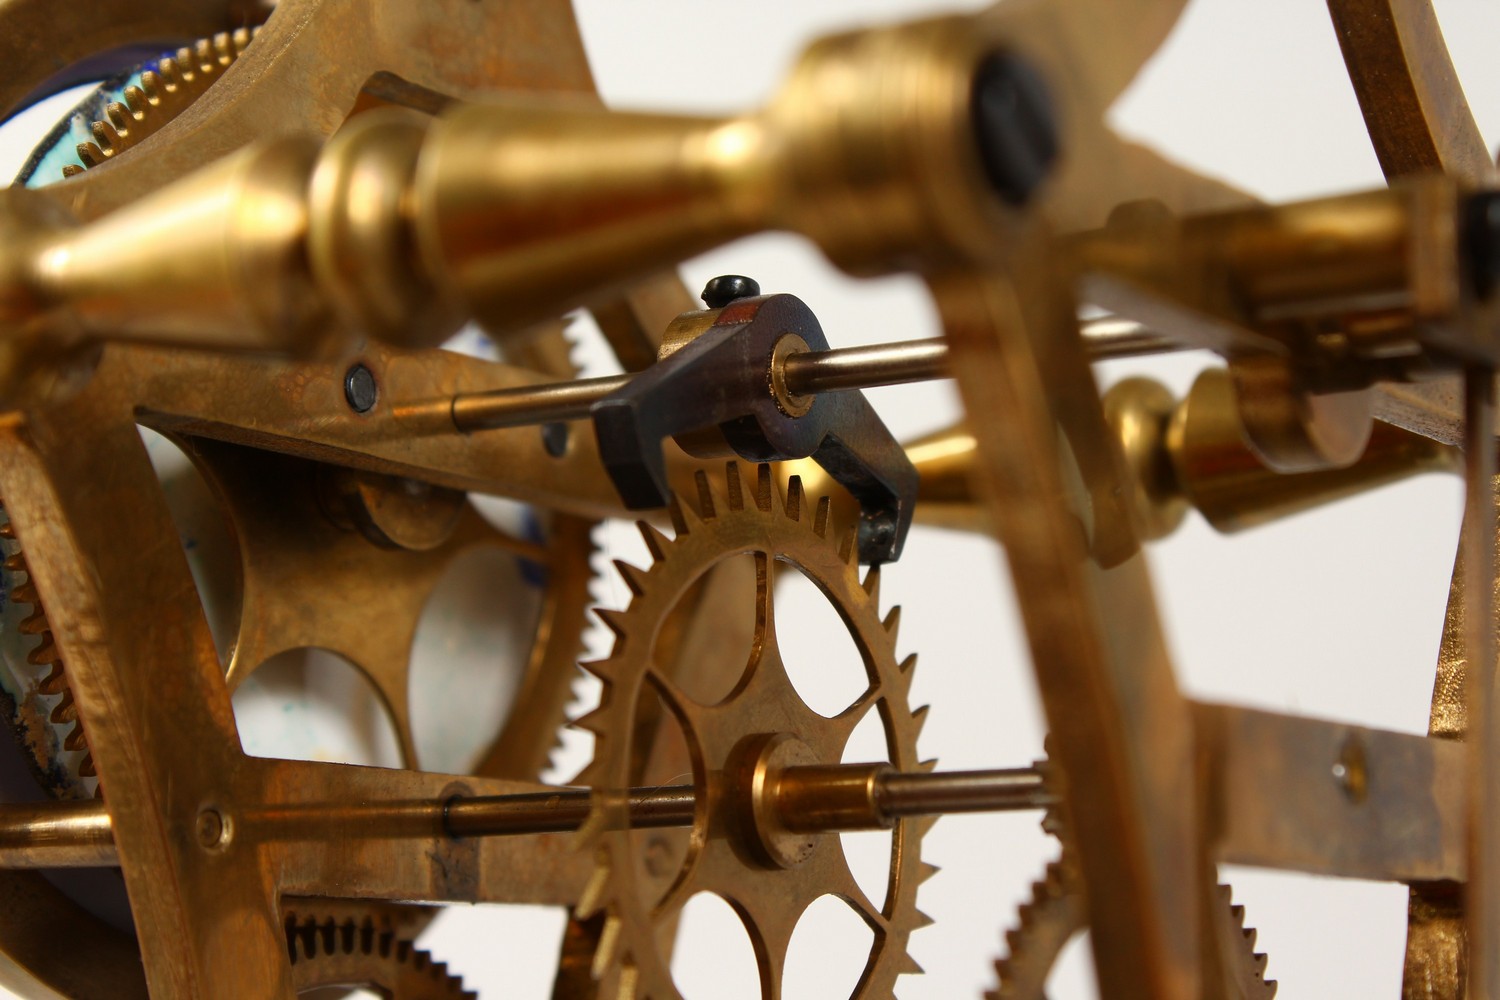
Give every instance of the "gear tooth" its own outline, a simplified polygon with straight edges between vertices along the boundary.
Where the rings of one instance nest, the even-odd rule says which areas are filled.
[[[15,585],[12,589],[10,594],[11,602],[35,606],[39,603],[37,590],[32,582],[29,580]],[[18,626],[21,631],[26,632],[28,624],[35,619],[41,619],[45,627],[45,615],[40,612],[35,612],[25,618]],[[33,631],[26,634],[38,634]]]
[[[191,58],[196,69],[205,74],[212,73],[215,67],[216,55],[211,39],[201,39],[194,43]]]
[[[50,664],[50,670],[38,683],[38,691],[44,695],[53,696],[61,694],[68,690],[64,667],[62,663],[58,661]]]
[[[212,46],[216,61],[220,67],[225,67],[237,56],[234,51],[232,37],[226,32],[219,32],[212,37]]]
[[[609,676],[607,665],[611,662],[608,658],[596,660],[578,662],[579,669],[588,675],[601,680],[607,680]]]
[[[623,935],[622,922],[619,917],[612,914],[606,917],[600,936],[591,971],[595,980],[602,979],[610,969],[617,966],[622,953]]]
[[[252,39],[254,34],[252,30],[246,27],[235,28],[231,36],[237,54],[242,54],[249,44]]]
[[[122,137],[112,124],[106,121],[95,121],[90,128],[95,143],[103,149],[106,156],[111,155],[122,143]]]
[[[70,688],[63,688],[63,696],[57,700],[57,705],[52,706],[52,714],[48,717],[57,724],[70,723],[78,719],[78,705],[74,701],[74,690]]]
[[[134,117],[128,107],[120,102],[110,102],[105,109],[105,115],[109,122],[120,135],[127,135],[134,121]]]
[[[935,757],[919,762],[917,766],[919,771],[928,772],[934,771],[939,762]]]
[[[594,613],[601,623],[610,629],[619,641],[626,637],[628,629],[625,623],[625,613],[614,609],[602,608],[594,608]]]
[[[914,958],[909,952],[903,951],[897,970],[897,975],[918,975],[925,974],[925,970]]]
[[[570,727],[592,733],[598,736],[602,735],[609,729],[610,713],[608,705],[600,705],[578,718],[573,720],[569,723]]]
[[[883,627],[894,645],[897,638],[899,631],[901,616],[901,607],[898,605],[892,607],[882,622]]]
[[[646,571],[629,563],[617,559],[613,560],[613,564],[632,593],[638,597],[645,594],[647,585],[646,580]]]
[[[913,723],[914,737],[919,737],[927,721],[930,711],[930,705],[923,705],[914,710],[911,714],[911,718]]]
[[[941,868],[938,866],[925,861],[920,864],[916,879],[917,885],[924,884],[940,872]]]
[[[4,568],[12,572],[23,572],[30,576],[29,568],[23,551],[17,550],[6,557],[3,563]]]
[[[726,497],[726,503],[728,510],[737,512],[744,509],[744,495],[739,466],[736,461],[730,460],[725,463]]]
[[[584,850],[594,847],[609,825],[609,813],[603,808],[595,806],[573,835],[571,843],[575,850]],[[605,779],[601,776],[594,776],[594,780],[589,784],[598,785]],[[585,772],[590,770],[586,767]]]
[[[575,907],[576,915],[582,919],[586,919],[598,912],[605,903],[611,877],[611,871],[607,862],[599,862],[595,867]]]
[[[17,538],[14,522],[8,519],[0,521],[0,538],[14,540]]]
[[[702,470],[696,470],[694,478],[698,496],[698,507],[703,519],[707,520],[714,519],[717,515],[714,495],[706,473]]]
[[[125,88],[123,95],[130,114],[136,120],[143,118],[150,106],[150,100],[141,86],[132,85]]]
[[[935,921],[933,917],[921,910],[914,911],[914,919],[913,930],[919,930],[933,925]]]
[[[912,653],[902,660],[898,668],[901,674],[909,678],[913,675],[918,661],[918,654]]]
[[[676,533],[679,538],[690,533],[693,528],[701,524],[701,520],[698,515],[689,504],[684,503],[678,494],[674,492],[669,498],[669,513]]]
[[[830,519],[831,505],[831,499],[827,496],[821,496],[818,501],[815,513],[813,531],[819,537],[826,537]]]
[[[587,764],[575,775],[570,784],[578,786],[593,787],[601,783],[600,760],[594,760]]]
[[[60,657],[52,633],[44,630],[41,634],[41,642],[26,655],[27,662],[40,666],[50,665],[58,662]]]
[[[176,56],[170,56],[159,60],[157,70],[165,92],[175,91],[181,87],[185,79],[183,73],[183,64]],[[186,51],[179,50],[179,55]]]
[[[867,572],[862,584],[863,589],[874,606],[878,609],[879,604],[881,577],[881,569],[880,565],[873,565]]]
[[[83,173],[84,169],[81,165],[75,164],[64,164],[62,167],[63,178],[66,179]]]
[[[637,526],[650,553],[654,563],[659,563],[665,560],[670,542],[663,533],[646,521],[642,520],[636,522]]]
[[[840,541],[838,550],[839,558],[847,564],[857,565],[858,556],[857,537],[857,531],[852,529],[844,533]]]
[[[640,980],[639,969],[631,963],[621,966],[619,974],[619,985],[616,995],[616,1000],[642,1000],[644,988]]]
[[[805,492],[800,475],[794,475],[789,478],[786,495],[785,510],[787,518],[794,521],[800,521],[806,502]]]
[[[757,467],[757,478],[755,500],[757,508],[764,513],[772,513],[775,492],[771,468],[768,463],[760,463]]]
[[[151,106],[158,106],[167,87],[158,70],[148,70],[141,72],[139,89],[142,93],[146,103]]]
[[[76,713],[73,727],[64,739],[63,746],[66,751],[87,751],[89,747],[81,721],[76,720]]]
[[[78,144],[75,148],[76,155],[86,168],[96,166],[104,162],[106,156],[102,148],[95,143],[91,141]]]
[[[80,761],[78,770],[81,777],[90,778],[97,778],[97,772],[91,751],[85,753],[84,757]]]

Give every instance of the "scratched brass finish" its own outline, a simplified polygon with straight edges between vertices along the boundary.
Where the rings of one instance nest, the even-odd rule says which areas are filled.
[[[49,707],[98,773],[98,800],[0,804],[0,982],[37,995],[277,998],[325,985],[371,984],[397,996],[462,995],[462,985],[410,947],[437,902],[512,902],[569,908],[554,996],[677,999],[670,964],[680,907],[700,889],[729,899],[752,936],[765,997],[780,996],[785,952],[803,908],[826,892],[840,896],[875,934],[857,996],[886,997],[912,972],[920,841],[935,813],[1042,807],[1065,853],[1021,917],[997,996],[1037,997],[1056,949],[1087,923],[1098,979],[1109,998],[1265,997],[1274,989],[1217,880],[1220,862],[1410,885],[1406,997],[1500,999],[1500,691],[1494,687],[1496,578],[1495,367],[1500,364],[1500,300],[1478,281],[1489,245],[1466,226],[1495,176],[1425,0],[1328,0],[1335,28],[1390,188],[1268,206],[1116,137],[1104,114],[1178,22],[1182,0],[1009,0],[981,13],[854,30],[814,42],[764,108],[717,119],[602,109],[565,0],[301,0],[92,5],[0,0],[6,111],[75,78],[90,54],[260,25],[210,88],[69,180],[0,196],[0,484],[16,602],[30,605]],[[605,695],[577,724],[597,735],[595,762],[566,790],[538,784],[568,704],[589,596],[592,525],[623,512],[582,417],[631,376],[575,382],[559,315],[589,307],[627,374],[689,343],[704,321],[672,270],[685,257],[768,228],[799,232],[850,275],[915,274],[932,294],[944,339],[810,355],[788,339],[759,379],[791,421],[820,393],[936,376],[955,379],[964,420],[908,447],[923,477],[916,520],[996,537],[1006,550],[1051,738],[1039,768],[927,775],[894,613],[880,614],[881,567],[860,574],[847,495],[812,504],[828,480],[809,466],[706,469],[728,432],[696,428],[669,450],[676,504],[641,523],[653,565],[619,568],[632,603],[602,617],[617,642],[592,671]],[[1468,506],[1426,737],[1192,700],[1177,685],[1143,547],[1196,514],[1228,533],[1428,470],[1465,475]],[[516,679],[515,706],[466,775],[424,771],[411,725],[411,647],[423,606],[449,565],[480,549],[505,552],[537,582],[542,607],[528,646],[496,664]],[[272,656],[311,646],[336,652],[367,677],[395,726],[403,768],[382,769],[252,757],[241,749],[230,694]],[[789,683],[771,592],[783,572],[810,576],[860,649],[869,687],[832,719],[811,711]],[[138,428],[167,434],[200,470],[236,543],[230,643],[219,649]],[[1206,346],[1222,357],[1181,400],[1143,379],[1100,393],[1089,365],[1100,356]],[[91,917],[33,869],[115,865],[130,901],[134,938]],[[1042,80],[1041,106],[996,124],[980,113],[980,74],[1003,54]],[[854,884],[836,829],[891,829],[888,902],[879,908]],[[1055,125],[1060,152],[1020,194],[995,181],[993,139],[1026,146],[1039,119]],[[436,346],[470,318],[495,337],[502,361],[480,361]],[[872,711],[881,718],[887,761],[843,762],[849,732]],[[470,493],[527,504],[533,528],[511,535],[480,518]],[[976,646],[967,669],[1002,669],[994,650]],[[76,962],[58,955],[56,928],[80,944]]]

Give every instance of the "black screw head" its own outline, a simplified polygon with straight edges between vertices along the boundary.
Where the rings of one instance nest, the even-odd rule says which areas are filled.
[[[756,281],[748,277],[740,275],[722,275],[710,279],[701,294],[701,298],[709,308],[717,309],[725,307],[737,299],[761,295],[761,289]]]
[[[541,436],[544,448],[548,455],[555,458],[561,458],[566,454],[570,440],[570,428],[568,424],[561,422],[551,422],[541,425]]]
[[[1489,300],[1500,283],[1500,192],[1482,192],[1469,197],[1462,206],[1459,230],[1461,260],[1466,265],[1470,286],[1481,301]]]
[[[355,412],[364,413],[373,408],[378,397],[378,388],[372,372],[362,364],[356,364],[347,371],[344,380],[344,390],[347,403]]]
[[[1010,52],[997,52],[984,59],[975,74],[971,99],[971,111],[975,137],[986,176],[997,193],[1009,204],[1023,206],[1050,173],[1059,153],[1058,127],[1050,94],[1043,78],[1027,61]]]

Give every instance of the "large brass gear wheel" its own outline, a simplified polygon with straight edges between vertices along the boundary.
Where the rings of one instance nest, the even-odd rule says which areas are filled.
[[[602,615],[617,637],[611,656],[585,667],[604,682],[601,707],[579,723],[597,735],[596,759],[580,778],[601,790],[585,834],[596,855],[596,869],[579,910],[605,914],[595,977],[619,974],[619,996],[680,1000],[659,941],[690,897],[702,890],[717,893],[739,913],[754,946],[764,998],[780,997],[784,958],[798,919],[810,902],[830,892],[846,901],[874,933],[874,943],[856,993],[862,997],[889,997],[899,975],[921,971],[907,953],[908,936],[926,920],[916,907],[916,887],[934,870],[920,862],[918,846],[929,820],[900,820],[892,830],[889,884],[885,906],[872,902],[856,883],[836,834],[805,834],[769,826],[754,816],[750,786],[769,761],[782,766],[839,764],[850,735],[863,717],[879,712],[891,765],[905,772],[933,767],[916,759],[916,740],[924,712],[906,704],[915,658],[898,661],[895,649],[898,611],[879,617],[878,568],[860,580],[851,533],[837,543],[826,500],[809,510],[798,479],[792,478],[783,497],[765,465],[750,496],[742,490],[737,465],[729,465],[725,493],[718,494],[700,477],[697,509],[679,499],[672,508],[676,537],[670,541],[650,524],[640,524],[654,561],[648,569],[620,565],[633,597],[624,612]],[[713,705],[694,701],[658,669],[654,655],[657,634],[681,595],[709,569],[742,553],[753,556],[757,569],[754,636],[744,673],[729,694]],[[686,859],[659,900],[637,873],[637,850],[619,791],[630,786],[633,732],[642,701],[655,694],[684,731],[694,763],[694,787],[699,804]],[[772,593],[776,574],[785,567],[806,574],[838,611],[864,661],[870,686],[853,704],[830,719],[810,709],[792,686],[774,626]]]

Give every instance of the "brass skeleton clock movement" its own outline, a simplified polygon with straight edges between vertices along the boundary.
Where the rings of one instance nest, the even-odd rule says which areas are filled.
[[[1085,932],[1103,997],[1266,999],[1278,989],[1219,867],[1230,864],[1407,885],[1410,897],[1402,992],[1408,998],[1500,998],[1500,688],[1496,688],[1497,504],[1495,369],[1500,363],[1500,189],[1428,0],[1326,0],[1385,186],[1272,205],[1120,136],[1105,115],[1178,23],[1186,0],[1003,0],[989,9],[847,30],[812,42],[761,106],[718,117],[605,107],[568,0],[100,0],[89,5],[0,0],[0,114],[7,118],[73,85],[91,84],[0,197],[0,986],[29,997],[473,996],[420,937],[446,903],[536,904],[567,913],[551,996],[680,999],[674,955],[687,902],[706,892],[726,902],[748,937],[760,996],[781,998],[800,918],[830,896],[868,933],[851,997],[891,998],[922,971],[910,946],[926,930],[924,837],[985,812],[1028,812],[1057,846],[1009,928],[994,928],[994,998],[1039,1000],[1066,944]],[[1230,533],[1431,470],[1462,476],[1466,503],[1425,736],[1201,699],[1184,691],[1158,612],[1146,552],[1191,513]],[[1000,542],[1048,731],[1044,757],[958,770],[924,756],[920,672],[883,588],[924,539],[918,524]],[[906,275],[925,289],[941,331],[841,346],[839,317],[738,273],[686,289],[678,265],[735,239],[767,231],[795,232],[853,278]],[[252,737],[240,700],[294,660],[305,678],[352,666],[391,736],[385,767],[336,763]],[[830,618],[859,679],[846,699],[825,705],[796,680],[808,660],[786,593]],[[866,390],[942,379],[955,385],[964,419],[914,441],[893,434]],[[1181,397],[1142,377],[1099,391],[1096,362],[1193,349],[1218,356]],[[427,613],[455,567],[482,556],[504,569],[472,588],[489,631],[475,634]],[[600,569],[600,524],[634,520],[643,557]],[[568,319],[583,311],[612,359],[609,373],[581,372]],[[976,639],[941,685],[958,690],[965,673],[1028,669]],[[574,776],[548,768],[568,726],[592,737],[591,761]],[[856,876],[847,834],[881,830],[878,887]],[[192,469],[193,498],[152,465],[167,451]],[[436,687],[454,710],[434,732],[421,697]],[[602,586],[623,599],[589,617]],[[609,640],[585,656],[591,619]]]

